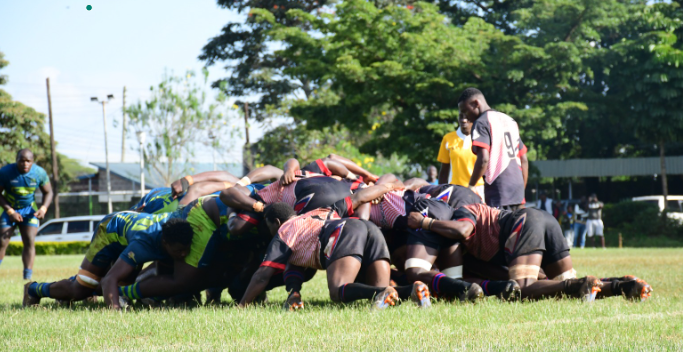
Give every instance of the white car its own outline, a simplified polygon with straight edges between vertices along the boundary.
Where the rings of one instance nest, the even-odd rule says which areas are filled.
[[[676,219],[683,222],[683,196],[671,195],[667,197],[667,207],[668,212],[667,214],[669,218]],[[664,200],[664,196],[643,196],[641,197],[636,197],[632,198],[632,201],[636,201],[645,202],[657,205],[661,213],[665,209]]]
[[[94,230],[99,222],[106,216],[104,215],[87,216],[69,217],[50,220],[40,226],[36,238],[36,242],[55,242],[78,241],[90,241]],[[21,235],[16,235],[10,238],[10,242],[21,242]]]

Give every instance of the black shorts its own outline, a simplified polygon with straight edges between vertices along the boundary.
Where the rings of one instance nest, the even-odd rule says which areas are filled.
[[[533,254],[539,254],[543,255],[541,267],[569,256],[569,248],[563,235],[562,229],[556,219],[547,212],[531,208],[517,210],[513,215],[512,226],[508,232],[509,234],[506,239],[501,238],[501,242],[506,261],[508,263],[518,257]]]
[[[406,231],[408,232],[407,245],[423,245],[427,247],[437,249],[435,250],[439,251],[444,248],[448,248],[458,243],[458,241],[444,237],[432,231],[421,229],[417,230],[409,229]]]
[[[468,188],[459,185],[445,184],[440,184],[438,185],[432,185],[421,187],[418,192],[422,193],[429,194],[432,198],[446,202],[454,209],[456,209],[464,205],[475,204],[482,204],[482,198]]]
[[[384,238],[378,227],[371,222],[357,219],[341,219],[328,221],[324,226],[320,238],[321,245],[320,256],[320,262],[325,270],[334,261],[347,256],[352,256],[360,259],[362,268],[378,260],[390,260],[390,254]]]

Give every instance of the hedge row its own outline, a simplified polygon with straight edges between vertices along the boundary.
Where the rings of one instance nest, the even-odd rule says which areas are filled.
[[[61,255],[84,254],[89,246],[90,242],[86,241],[71,241],[67,242],[35,242],[36,255]],[[20,242],[10,242],[6,252],[7,255],[21,255],[23,248],[23,244]]]

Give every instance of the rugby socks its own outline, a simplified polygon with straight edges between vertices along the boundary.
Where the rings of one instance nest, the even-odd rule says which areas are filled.
[[[339,288],[339,297],[342,302],[350,302],[361,299],[372,299],[376,295],[384,291],[385,288],[371,286],[363,284],[357,283],[353,283],[349,284],[345,284]]]
[[[33,269],[24,269],[23,272],[23,279],[26,280],[30,280],[32,276],[33,271],[31,270]]]
[[[433,278],[430,287],[432,291],[438,295],[443,296],[454,296],[458,297],[467,291],[471,285],[471,284],[459,279],[453,279],[446,276],[442,273],[437,273]]]
[[[400,299],[405,300],[410,298],[413,291],[413,286],[411,283],[410,285],[398,286],[394,287],[396,290]]]
[[[28,292],[30,296],[37,297],[50,297],[50,287],[52,283],[41,283],[33,282],[33,283],[29,285]]]
[[[508,281],[496,281],[484,280],[480,285],[484,292],[485,296],[500,296],[504,292],[505,292],[507,287],[509,283]]]
[[[140,291],[139,284],[140,283],[135,283],[135,284],[127,286],[120,286],[119,289],[119,295],[123,297],[125,297],[131,300],[143,298]]]
[[[305,278],[303,273],[297,270],[286,270],[283,274],[285,284],[286,292],[290,293],[295,292],[300,292]]]

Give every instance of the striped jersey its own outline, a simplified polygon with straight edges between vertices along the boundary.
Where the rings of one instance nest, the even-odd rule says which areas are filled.
[[[385,194],[383,200],[378,204],[372,204],[370,210],[370,216],[369,220],[379,227],[386,229],[390,229],[395,227],[399,218],[405,217],[407,213],[418,200],[431,197],[427,194],[421,194],[416,192],[403,190],[395,190]]]
[[[476,258],[486,261],[490,261],[500,249],[500,236],[501,228],[500,223],[501,217],[511,214],[511,212],[493,208],[483,204],[473,204],[463,206],[454,212],[452,219],[456,221],[466,221],[472,223],[474,230],[470,235],[463,243],[469,253]]]

